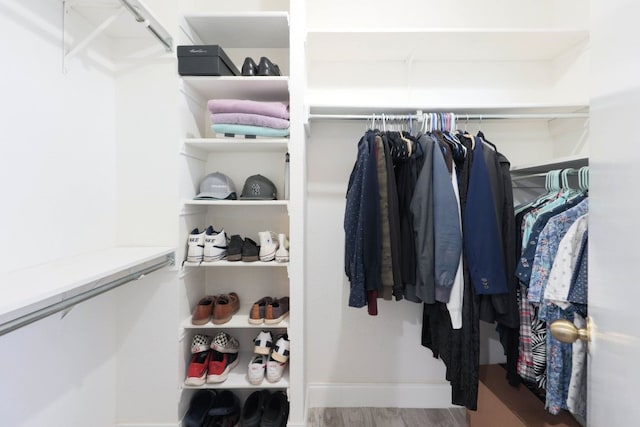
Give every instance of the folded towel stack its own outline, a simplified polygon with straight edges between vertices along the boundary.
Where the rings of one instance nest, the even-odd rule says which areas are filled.
[[[288,105],[280,102],[266,102],[247,100],[225,99],[208,100],[208,109],[211,114],[212,130],[215,134],[236,135],[243,135],[251,137],[289,137],[289,110]]]

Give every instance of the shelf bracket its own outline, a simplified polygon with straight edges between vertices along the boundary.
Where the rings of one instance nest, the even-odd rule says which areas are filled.
[[[167,52],[171,52],[173,48],[173,41],[170,34],[160,23],[140,0],[118,0],[122,5],[114,11],[112,15],[107,18],[99,25],[87,36],[73,47],[70,51],[66,52],[66,44],[65,40],[67,20],[67,16],[73,6],[80,7],[85,6],[88,4],[74,0],[63,0],[63,50],[64,54],[63,61],[63,72],[66,72],[68,62],[97,37],[101,34],[121,16],[125,11],[129,11],[137,22],[143,25],[151,32],[153,36],[159,40]]]
[[[106,19],[99,25],[87,36],[69,51],[64,55],[63,62],[64,72],[66,72],[69,61],[85,48],[97,37],[101,34],[123,14],[127,10],[123,5],[112,15]],[[64,1],[63,24],[63,39],[64,41],[66,17],[74,2]]]

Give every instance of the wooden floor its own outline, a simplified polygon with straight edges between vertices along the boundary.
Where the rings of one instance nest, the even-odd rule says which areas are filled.
[[[465,408],[435,409],[391,408],[310,408],[308,427],[437,427],[467,427]]]

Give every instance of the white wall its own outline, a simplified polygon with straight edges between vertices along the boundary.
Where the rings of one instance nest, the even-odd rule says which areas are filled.
[[[0,85],[3,95],[0,155],[0,190],[6,200],[0,212],[0,273],[114,245],[176,246],[176,178],[173,172],[179,142],[170,121],[175,117],[177,89],[174,54],[158,54],[156,40],[143,29],[140,39],[111,41],[105,36],[98,37],[63,69],[63,13],[61,0],[5,1],[0,4],[0,53],[5,60]],[[177,366],[177,314],[175,272],[166,270],[78,305],[63,319],[57,314],[0,337],[0,411],[6,426],[109,427],[118,424],[175,425],[177,421],[176,392],[178,373],[166,366]],[[67,14],[66,43],[72,47],[94,28],[73,10]],[[160,19],[174,30],[177,17],[174,3],[146,1]]]
[[[0,337],[0,412],[2,416],[2,425],[9,427],[83,427],[87,426],[104,427],[113,426],[115,421],[116,363],[114,351],[116,343],[116,300],[111,292],[75,306],[63,319],[59,313]]]
[[[178,243],[178,178],[177,169],[180,144],[178,129],[178,95],[177,64],[175,52],[166,52],[161,44],[146,31],[138,38],[111,41],[115,64],[117,151],[116,178],[116,244],[120,246],[161,246],[176,247]],[[185,372],[178,372],[178,323],[183,318],[178,316],[178,298],[177,275],[175,269],[154,273],[143,280],[126,285],[118,290],[116,425],[175,425],[178,420],[177,386]],[[178,25],[178,1],[146,0],[145,4],[172,34],[175,42]]]
[[[60,1],[40,0],[23,1],[10,0],[0,3],[0,53],[4,63],[0,89],[3,95],[0,155],[0,192],[5,200],[0,211],[0,235],[4,244],[0,247],[0,272],[6,272],[91,250],[112,246],[114,242],[115,212],[115,87],[113,79],[99,62],[90,58],[100,57],[105,46],[104,41],[97,40],[88,54],[82,54],[71,63],[67,75],[62,72],[62,5]]]
[[[117,63],[116,81],[117,163],[117,208],[116,241],[117,245],[176,246],[177,237],[178,188],[177,160],[180,144],[178,128],[178,79],[175,52],[165,52],[164,47],[150,35],[143,34],[147,37],[114,43],[114,50]],[[145,2],[163,24],[175,34],[177,30],[177,1],[156,1]]]
[[[117,306],[113,308],[116,314],[117,341],[114,345],[117,365],[116,382],[115,409],[116,425],[122,426],[135,425],[139,427],[169,425],[175,427],[178,418],[177,401],[177,385],[184,372],[178,372],[178,307],[176,293],[176,272],[167,269],[153,273],[142,279],[128,284],[115,291]]]
[[[14,270],[113,245],[115,225],[115,96],[115,84],[101,60],[106,47],[104,40],[96,40],[91,49],[75,59],[64,75],[62,59],[62,2],[49,0],[9,1],[0,2],[0,54],[4,60],[0,90],[3,94],[0,154],[0,192],[4,199],[0,213],[0,273]],[[116,343],[114,295],[107,294],[75,307],[62,321],[59,314],[0,337],[0,410],[3,426],[50,426],[55,427],[112,426],[115,419],[116,367],[114,350]],[[77,22],[67,35],[74,37],[86,29]]]

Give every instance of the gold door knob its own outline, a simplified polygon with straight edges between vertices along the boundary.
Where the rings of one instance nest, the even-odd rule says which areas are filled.
[[[555,320],[550,326],[550,331],[555,338],[561,342],[566,343],[572,343],[579,339],[586,342],[590,341],[590,326],[587,320],[587,328],[581,329],[577,328],[571,321],[565,320]]]

